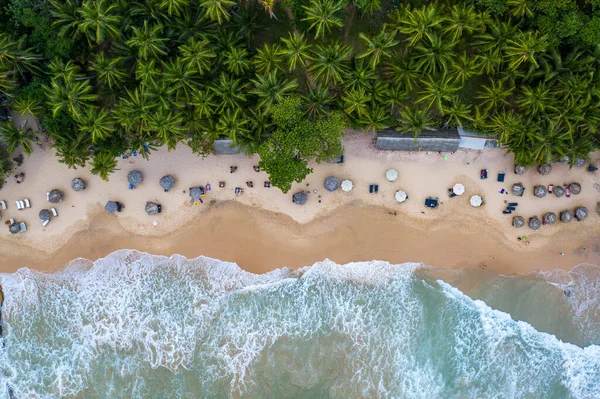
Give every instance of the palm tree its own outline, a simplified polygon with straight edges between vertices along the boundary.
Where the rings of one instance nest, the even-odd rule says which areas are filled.
[[[94,107],[88,107],[78,121],[79,127],[81,131],[90,135],[93,143],[95,143],[106,138],[112,134],[114,130],[114,121],[112,115],[109,110],[103,109],[97,109]]]
[[[481,66],[477,57],[469,57],[465,51],[462,54],[456,57],[454,61],[451,65],[450,71],[450,75],[454,78],[456,83],[462,86],[472,77],[477,74],[481,71]]]
[[[327,87],[317,84],[314,88],[310,86],[308,88],[308,92],[302,96],[303,106],[306,110],[307,115],[313,120],[320,116],[325,115],[327,111],[333,102],[333,98],[329,93]]]
[[[384,107],[379,105],[371,104],[367,108],[365,113],[360,117],[359,116],[358,122],[365,127],[365,132],[374,132],[388,128],[392,122],[390,119],[389,113],[387,111]]]
[[[59,27],[59,34],[63,37],[70,37],[76,39],[80,32],[78,27],[82,20],[81,14],[79,12],[81,5],[80,0],[67,0],[63,2],[58,0],[51,0],[50,2],[53,7],[51,14],[53,18],[53,25]]]
[[[117,57],[110,59],[106,58],[105,52],[102,52],[97,55],[95,60],[90,64],[90,70],[96,72],[98,81],[106,85],[111,89],[119,87],[127,77],[126,73],[122,65],[123,61],[123,57]]]
[[[371,99],[369,95],[362,89],[356,89],[352,90],[346,90],[343,95],[344,111],[349,115],[355,115],[356,117],[360,117],[364,116],[367,112],[367,104]]]
[[[404,131],[411,133],[416,140],[420,133],[425,129],[432,128],[433,122],[428,110],[421,108],[412,107],[408,107],[400,112],[400,128]]]
[[[0,141],[4,142],[7,146],[7,151],[11,153],[15,151],[19,147],[21,147],[26,155],[30,155],[33,151],[32,145],[34,142],[34,138],[31,133],[31,129],[17,129],[10,120],[0,123]]]
[[[389,107],[390,114],[394,115],[406,101],[410,96],[408,91],[407,91],[401,86],[395,85],[397,86],[392,86],[386,91],[383,103]]]
[[[280,102],[285,96],[293,93],[298,86],[296,79],[280,79],[274,70],[269,73],[264,75],[256,75],[256,78],[249,81],[255,86],[250,92],[258,96],[259,99],[257,105],[260,108],[268,108],[271,104]]]
[[[434,78],[428,76],[427,80],[423,81],[423,89],[419,93],[420,96],[416,103],[426,102],[429,110],[434,104],[442,115],[445,111],[444,102],[449,101],[454,93],[459,89],[452,84],[450,77],[445,74],[440,77]]]
[[[82,4],[78,11],[82,19],[78,25],[78,30],[85,35],[89,42],[94,42],[100,44],[107,38],[119,38],[119,28],[121,24],[122,17],[118,13],[118,3],[108,4],[107,0],[85,0]]]
[[[160,4],[160,8],[164,10],[166,9],[169,16],[175,16],[179,17],[184,9],[189,6],[190,0],[162,0]]]
[[[100,176],[103,180],[107,181],[110,174],[117,170],[117,161],[115,156],[108,152],[99,152],[95,154],[91,164],[91,173]]]
[[[339,0],[311,0],[310,6],[302,6],[306,12],[306,17],[302,20],[310,23],[309,30],[316,30],[315,39],[319,39],[324,37],[325,33],[329,33],[333,27],[342,28],[342,19],[337,15],[344,9],[344,3]]]
[[[180,58],[177,57],[164,66],[163,78],[174,90],[177,101],[190,101],[195,90],[198,88],[199,84],[196,80],[195,69],[189,69],[182,63]]]
[[[515,37],[518,30],[518,26],[514,24],[497,20],[493,20],[495,21],[489,26],[489,30],[484,33],[475,36],[476,40],[474,44],[481,52],[503,52],[508,45],[508,41]]]
[[[149,129],[153,131],[160,142],[166,144],[169,150],[175,148],[178,142],[186,138],[185,130],[182,125],[183,122],[181,114],[175,114],[172,110],[164,109],[160,109],[150,115],[149,124]]]
[[[416,69],[430,74],[443,73],[449,70],[449,67],[452,63],[455,56],[453,49],[455,45],[455,42],[443,41],[441,37],[435,34],[427,35],[427,39],[421,42],[415,47],[416,54],[414,57]]]
[[[462,38],[463,34],[472,34],[473,32],[481,30],[483,23],[482,15],[476,12],[474,5],[460,5],[456,4],[451,7],[450,12],[450,17],[446,20],[447,26],[442,30],[448,36],[451,41],[455,42]]]
[[[180,46],[179,49],[181,56],[181,60],[189,71],[194,71],[200,75],[202,75],[211,69],[212,61],[216,56],[215,52],[211,49],[210,42],[205,39],[190,38],[185,45]]]
[[[509,105],[507,98],[512,94],[513,88],[506,88],[503,80],[490,79],[490,85],[483,85],[480,94],[478,98],[482,100],[481,105],[486,113],[490,111],[495,112],[503,106]]]
[[[347,75],[345,82],[345,88],[349,90],[358,89],[371,90],[373,83],[378,77],[376,73],[367,65],[363,61],[362,59],[355,59],[354,66]]]
[[[239,76],[247,73],[250,69],[251,64],[248,58],[249,55],[247,50],[244,48],[240,48],[232,47],[228,52],[225,59],[224,63],[228,71],[234,74]]]
[[[125,130],[134,132],[135,133],[140,133],[148,129],[149,115],[154,109],[156,104],[152,102],[152,99],[143,92],[141,88],[137,88],[132,91],[127,90],[127,96],[120,99],[120,102],[114,111],[116,120]]]
[[[18,83],[16,79],[14,74],[10,71],[4,71],[0,70],[0,94],[8,97],[12,97],[12,92],[18,87]]]
[[[169,40],[161,34],[163,29],[162,25],[158,24],[150,26],[147,19],[145,20],[142,28],[132,27],[133,31],[133,36],[125,43],[132,48],[136,48],[138,52],[138,56],[143,60],[154,59],[159,59],[167,54],[166,42]]]
[[[342,84],[346,76],[349,72],[349,64],[347,60],[350,56],[352,51],[352,47],[337,42],[327,45],[318,45],[313,57],[314,61],[309,70],[313,74],[314,78],[321,81],[327,85],[336,84]]]
[[[33,53],[32,50],[23,48],[25,44],[25,37],[17,41],[11,39],[6,33],[2,32],[0,35],[0,71],[4,72],[9,75],[13,75],[17,73],[23,77],[27,72],[37,74],[40,70],[37,62],[44,59]]]
[[[446,19],[440,15],[438,7],[436,4],[430,4],[426,6],[424,4],[421,8],[413,10],[406,9],[403,17],[397,29],[402,33],[409,36],[407,40],[408,42],[408,46],[414,46],[425,38],[435,33],[435,32],[444,21]]]
[[[262,13],[258,12],[254,2],[252,2],[245,6],[241,6],[233,16],[237,34],[246,39],[246,45],[249,50],[252,46],[255,40],[255,32],[263,29],[264,27],[262,20]],[[267,0],[274,4],[275,0]],[[259,0],[260,3],[264,4],[263,2]]]
[[[221,111],[228,108],[235,109],[241,108],[242,103],[246,102],[246,96],[244,92],[246,84],[242,83],[242,79],[234,78],[224,73],[221,73],[219,81],[215,85],[210,87],[210,88],[220,100],[218,110]]]
[[[203,90],[201,91],[197,91],[194,97],[193,106],[194,104],[194,110],[196,115],[201,118],[210,118],[214,113],[218,105],[214,101],[214,94],[207,90]]]
[[[162,76],[162,72],[158,69],[156,60],[151,59],[146,61],[140,60],[137,63],[135,75],[137,80],[141,81],[144,85],[148,86],[152,85]]]
[[[391,61],[386,63],[384,70],[384,76],[396,86],[400,86],[408,91],[412,91],[417,84],[420,74],[418,73],[414,64],[410,59],[406,52],[394,52]]]
[[[225,136],[231,139],[236,146],[240,137],[248,133],[248,127],[247,129],[248,120],[240,109],[227,109],[220,117],[216,127],[218,132],[223,136]]]
[[[508,145],[515,134],[526,129],[523,128],[523,122],[519,115],[515,114],[513,110],[509,110],[501,109],[498,113],[491,118],[486,124],[486,129],[498,137],[499,143],[504,145]],[[521,140],[526,136],[520,136]]]
[[[235,3],[229,0],[200,0],[200,6],[204,8],[206,13],[206,17],[211,20],[216,22],[220,25],[225,21],[229,21],[230,17],[229,13],[227,10],[227,8],[233,7]]]
[[[387,31],[385,24],[378,35],[370,39],[365,33],[359,33],[359,37],[362,39],[366,46],[366,50],[356,58],[369,58],[370,62],[371,68],[375,69],[382,59],[391,57],[391,49],[400,43],[395,39],[395,35]]]
[[[281,39],[284,45],[282,53],[288,60],[288,69],[290,73],[294,71],[299,64],[304,68],[306,68],[306,61],[310,59],[311,46],[307,42],[303,33],[301,34],[294,32],[289,32],[289,38],[283,38]]]
[[[472,121],[473,119],[470,111],[471,105],[463,101],[460,96],[455,95],[450,98],[448,104],[444,108],[444,114],[443,114],[446,119],[446,126],[450,126],[454,127],[457,126],[462,127],[466,121]]]
[[[270,45],[265,43],[262,48],[257,50],[257,54],[254,56],[253,61],[257,73],[264,73],[266,74],[274,70],[278,69],[282,69],[281,67],[283,63],[283,52],[278,44],[274,44]]]
[[[52,137],[55,141],[54,146],[56,150],[56,155],[59,159],[59,162],[67,165],[69,169],[78,167],[84,167],[90,156],[89,142],[84,137],[84,133],[78,133],[73,138],[71,134],[61,135],[53,132]]]
[[[513,39],[507,40],[507,45],[504,51],[505,57],[507,59],[509,68],[515,70],[523,63],[530,64],[532,68],[539,68],[537,57],[546,50],[548,39],[546,35],[539,37],[531,31],[525,31],[527,32],[522,32]]]
[[[517,98],[517,103],[526,114],[535,116],[541,113],[545,113],[556,109],[553,104],[554,97],[551,92],[551,89],[547,87],[543,82],[534,87],[528,86],[526,85],[522,86],[520,95]]]
[[[73,81],[63,84],[56,81],[51,81],[51,87],[46,89],[48,98],[48,104],[51,108],[54,116],[56,116],[64,109],[68,110],[74,118],[80,117],[84,108],[88,106],[97,99],[97,95],[92,93],[92,87],[87,79],[83,81]]]
[[[492,75],[498,73],[502,64],[502,57],[499,50],[493,50],[485,52],[478,54],[475,58],[475,62],[481,66],[481,71],[489,75]]]
[[[43,107],[40,99],[31,95],[22,95],[12,104],[14,109],[22,115],[28,113],[34,117],[34,118],[38,118],[41,114]]]
[[[81,68],[71,60],[70,60],[65,64],[62,59],[56,58],[47,65],[50,72],[52,76],[52,82],[56,82],[60,84],[66,84],[77,79],[81,80],[83,76],[81,73]]]
[[[524,19],[525,18],[530,18],[534,16],[534,11],[530,7],[531,4],[526,0],[507,0],[507,5],[509,6],[510,14],[518,18]]]

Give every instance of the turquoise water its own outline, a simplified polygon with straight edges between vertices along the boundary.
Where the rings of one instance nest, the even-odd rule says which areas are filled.
[[[449,272],[414,264],[393,265],[377,261],[338,265],[327,260],[297,271],[281,269],[262,276],[248,273],[229,263],[207,258],[162,257],[121,250],[98,262],[74,261],[58,274],[45,274],[26,269],[2,277],[5,300],[3,310],[4,345],[0,351],[0,398],[35,398],[596,398],[600,397],[600,280],[596,266],[581,266],[570,272],[541,273],[511,278],[470,271]]]

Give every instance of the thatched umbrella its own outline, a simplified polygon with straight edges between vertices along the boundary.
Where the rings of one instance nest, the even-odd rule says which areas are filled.
[[[324,184],[324,188],[328,191],[333,192],[337,190],[340,184],[340,180],[333,176],[330,176],[325,179]]]
[[[522,175],[526,172],[527,168],[524,166],[519,164],[515,164],[514,167],[514,173],[518,175]]]
[[[118,211],[119,209],[118,203],[114,201],[108,201],[105,206],[104,208],[106,212],[110,213],[114,213]]]
[[[582,220],[586,218],[588,215],[588,209],[585,207],[577,207],[575,210],[575,215],[578,220]]]
[[[292,198],[294,203],[299,205],[303,205],[308,201],[308,197],[304,191],[300,191],[300,192],[295,193]]]
[[[531,229],[536,230],[538,230],[541,226],[542,224],[540,220],[537,216],[534,216],[529,219],[528,225]]]
[[[513,217],[512,225],[517,228],[520,228],[524,226],[525,224],[525,220],[523,217],[519,216],[514,216],[516,217]]]
[[[552,166],[549,164],[540,164],[538,168],[538,172],[543,175],[549,175],[552,170]]]
[[[570,156],[566,155],[567,156],[563,156],[558,162],[564,164],[569,164],[571,159]]]
[[[57,203],[63,200],[63,193],[59,190],[58,189],[54,189],[48,193],[48,201],[52,203]]]
[[[573,218],[573,214],[569,210],[565,210],[560,213],[560,220],[565,223],[566,223],[570,222]]]
[[[534,196],[540,198],[544,197],[547,193],[547,190],[545,186],[539,185],[534,187]]]
[[[143,177],[142,173],[136,170],[135,170],[128,172],[128,180],[131,185],[136,186],[142,183],[143,179]]]
[[[175,184],[175,179],[170,175],[166,175],[161,178],[159,183],[162,188],[163,188],[165,192],[168,192]]]
[[[155,215],[159,213],[160,213],[159,205],[155,203],[151,202],[146,202],[145,209],[146,213],[149,215]]]
[[[514,183],[511,190],[513,195],[520,196],[522,196],[524,192],[524,186],[521,184],[523,183]]]
[[[14,223],[9,226],[9,230],[11,234],[16,234],[22,231],[21,230],[19,223]]]
[[[580,158],[576,158],[574,165],[577,167],[582,167],[586,165],[587,163],[586,159],[579,157]]]
[[[204,187],[200,186],[196,187],[193,187],[189,189],[189,193],[190,197],[194,200],[199,200],[202,195],[204,195],[205,189],[204,191]]]
[[[51,215],[50,211],[46,209],[42,209],[39,213],[39,217],[42,222],[48,221],[51,219]]]
[[[72,181],[71,186],[74,191],[78,192],[84,190],[86,187],[85,182],[80,178],[74,178]]]
[[[557,216],[556,214],[552,212],[547,212],[543,217],[543,219],[545,224],[555,224],[557,221]]]
[[[557,187],[554,187],[553,191],[556,197],[562,197],[565,193],[565,192],[564,188],[560,186],[555,186]]]
[[[571,193],[576,195],[581,193],[581,185],[578,183],[574,182],[569,185],[569,190],[570,188]]]

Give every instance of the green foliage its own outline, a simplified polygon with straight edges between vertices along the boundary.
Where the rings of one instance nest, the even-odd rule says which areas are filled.
[[[17,148],[21,148],[26,155],[30,155],[33,151],[34,136],[33,135],[31,129],[17,129],[9,119],[9,121],[0,122],[0,141],[6,144],[8,152],[10,153],[14,152]]]
[[[0,188],[6,181],[6,177],[12,172],[13,168],[13,164],[10,158],[10,154],[2,147],[0,147]]]
[[[116,157],[112,154],[107,152],[100,152],[95,154],[91,164],[92,167],[91,172],[100,176],[103,180],[108,181],[109,179],[109,175],[115,171],[117,163]]]
[[[338,112],[332,112],[325,118],[319,118],[313,122],[304,117],[301,99],[297,97],[288,97],[280,104],[269,107],[275,129],[272,137],[267,140],[257,149],[261,159],[258,165],[269,174],[272,184],[286,193],[290,190],[293,182],[300,182],[312,171],[308,166],[308,162],[314,158],[318,162],[341,155],[343,151],[341,140],[345,123],[343,116]]]

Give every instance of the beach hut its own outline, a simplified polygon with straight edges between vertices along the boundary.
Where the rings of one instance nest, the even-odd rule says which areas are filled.
[[[550,174],[552,170],[552,166],[549,164],[542,164],[538,166],[538,172],[542,175],[546,175]]]
[[[324,188],[328,191],[333,192],[337,190],[340,184],[340,180],[333,176],[330,176],[325,179],[324,184]]]
[[[161,212],[161,207],[160,205],[153,202],[148,201],[145,206],[145,210],[148,215],[155,215]]]
[[[11,234],[16,234],[20,232],[21,232],[21,228],[19,223],[14,223],[9,226],[9,230]]]
[[[391,182],[397,180],[398,176],[398,172],[394,169],[388,169],[386,173],[386,179]]]
[[[295,193],[292,198],[292,199],[295,204],[302,205],[306,204],[308,197],[304,191],[300,191],[300,192]]]
[[[557,187],[554,187],[553,191],[556,197],[562,197],[565,193],[565,192],[564,188],[560,186],[555,186]]]
[[[577,207],[575,210],[575,217],[576,217],[578,221],[580,221],[584,219],[588,216],[588,209],[585,207]]]
[[[547,194],[547,190],[545,186],[541,185],[539,185],[534,187],[534,196],[539,197],[537,198],[542,198]]]
[[[42,222],[45,222],[50,220],[51,219],[51,215],[50,211],[46,209],[42,209],[39,213],[39,217]]]
[[[525,220],[523,217],[519,216],[515,216],[514,218],[513,216],[512,224],[514,227],[519,228],[523,227],[525,224]]]
[[[74,178],[72,181],[71,186],[74,191],[78,192],[84,190],[86,187],[85,182],[80,178]]]
[[[166,175],[161,178],[159,183],[162,188],[164,189],[164,192],[168,192],[175,184],[175,179],[170,175]]]
[[[196,187],[193,187],[189,189],[189,193],[190,197],[194,200],[199,200],[202,195],[204,195],[205,192],[204,187],[200,186]]]
[[[129,172],[127,176],[128,178],[129,184],[134,187],[142,183],[143,179],[143,176],[141,172],[136,170],[134,170]]]
[[[47,200],[51,203],[57,203],[63,200],[63,194],[60,190],[56,189],[54,189],[50,191],[47,196]]]
[[[407,194],[403,191],[402,190],[398,190],[395,195],[395,198],[397,202],[401,203],[405,202],[408,198]]]
[[[108,201],[105,206],[104,208],[106,212],[111,213],[120,212],[120,208],[118,203],[114,201]]]
[[[482,205],[483,201],[482,197],[481,197],[478,195],[473,195],[470,200],[470,204],[474,207],[478,207]]]
[[[517,175],[523,175],[526,171],[528,169],[524,166],[519,164],[515,164],[514,167],[514,173]]]
[[[573,218],[573,214],[569,210],[565,210],[560,213],[560,218],[561,222],[566,223],[570,222]]]
[[[586,159],[581,157],[578,157],[575,161],[574,166],[579,167],[584,167],[587,163]]]
[[[570,188],[571,193],[576,195],[581,193],[581,185],[578,183],[574,182],[569,185],[569,190]]]
[[[513,195],[518,196],[523,196],[524,192],[524,186],[521,184],[523,183],[517,183],[513,184],[511,191]]]
[[[538,230],[541,226],[542,224],[540,220],[537,216],[534,216],[529,219],[528,225],[531,229],[536,230]]]
[[[452,189],[453,193],[459,196],[465,193],[465,188],[463,184],[458,183],[454,185]]]
[[[544,224],[546,224],[551,225],[556,223],[557,221],[557,216],[556,214],[552,212],[547,212],[543,217]]]
[[[341,184],[341,188],[344,192],[348,192],[352,190],[353,188],[353,182],[350,180],[344,180]]]

